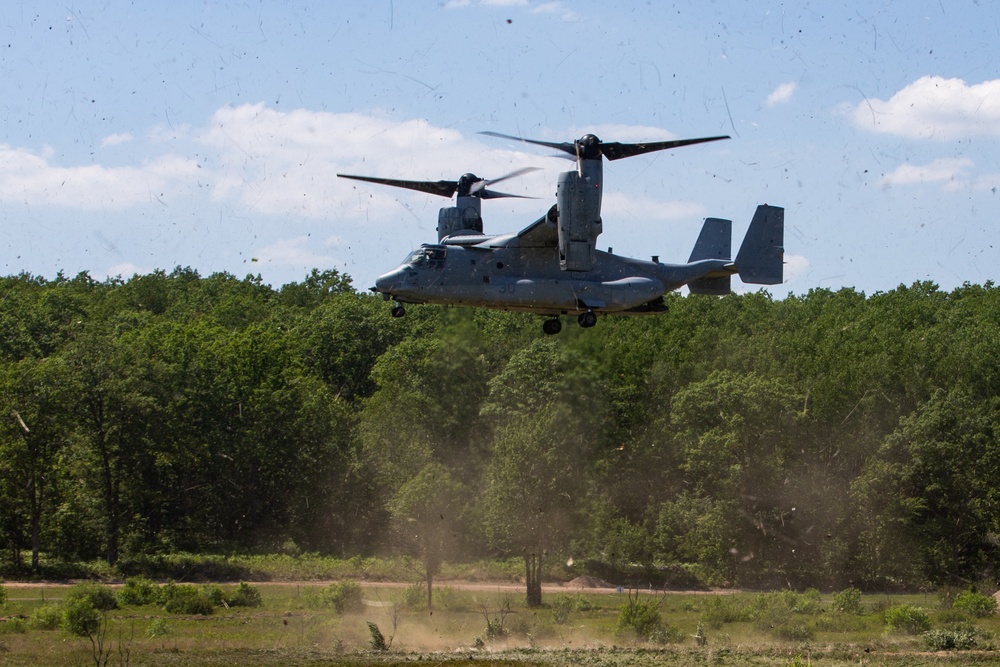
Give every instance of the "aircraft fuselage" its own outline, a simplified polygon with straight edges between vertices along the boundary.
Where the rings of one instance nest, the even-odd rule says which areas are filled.
[[[710,260],[682,265],[670,265],[620,256],[596,250],[594,266],[590,271],[567,271],[559,269],[556,247],[519,247],[517,235],[487,239],[474,245],[426,245],[413,252],[404,264],[378,278],[375,290],[402,303],[425,303],[478,306],[551,315],[556,315],[591,311],[599,313],[659,312],[663,310],[661,297],[667,292],[678,288],[696,276],[723,269],[729,262],[721,260]]]

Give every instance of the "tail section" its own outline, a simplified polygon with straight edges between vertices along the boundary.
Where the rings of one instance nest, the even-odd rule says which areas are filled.
[[[736,257],[735,266],[737,272],[744,283],[773,285],[783,283],[783,250],[784,208],[765,205],[758,206],[747,233]]]
[[[701,231],[689,259],[689,263],[704,260],[730,260],[731,256],[732,221],[716,218],[706,218]],[[696,294],[721,295],[729,294],[731,290],[731,280],[729,275],[713,277],[703,277],[692,281],[687,285],[691,293]]]
[[[729,260],[731,256],[731,232],[732,224],[730,220],[714,218],[706,218],[701,231],[688,261],[693,262],[706,259],[720,259]]]

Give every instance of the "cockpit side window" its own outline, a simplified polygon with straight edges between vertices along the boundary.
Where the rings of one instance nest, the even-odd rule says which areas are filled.
[[[425,249],[427,260],[427,264],[430,268],[434,268],[438,269],[443,268],[446,254],[446,248],[442,247],[427,247]]]
[[[414,267],[425,267],[435,269],[443,269],[447,250],[444,246],[423,246],[412,252],[408,257],[405,263]]]

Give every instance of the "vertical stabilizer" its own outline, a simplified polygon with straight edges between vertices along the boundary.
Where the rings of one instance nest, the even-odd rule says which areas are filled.
[[[729,260],[731,256],[731,232],[732,224],[730,220],[714,218],[706,218],[701,231],[688,261],[693,262],[708,259],[718,259]]]
[[[735,267],[743,283],[760,284],[779,284],[783,282],[783,248],[784,208],[765,205],[758,206],[749,228],[735,260]]]
[[[706,218],[701,231],[690,256],[689,263],[705,260],[730,260],[731,256],[732,224],[730,220],[714,218]],[[697,279],[688,283],[688,289],[693,294],[718,295],[725,295],[731,293],[731,280],[728,276],[705,277]]]

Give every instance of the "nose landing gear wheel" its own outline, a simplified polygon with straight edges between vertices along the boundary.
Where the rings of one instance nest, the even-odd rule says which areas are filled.
[[[552,335],[557,334],[562,330],[561,322],[557,317],[552,319],[546,320],[543,324],[543,332],[548,335]]]
[[[592,311],[586,311],[588,312],[581,313],[578,318],[579,325],[584,328],[589,328],[595,326],[597,322],[597,318],[596,314]]]
[[[406,312],[404,307],[397,304],[391,310],[391,316],[395,318],[399,318],[405,316]]]

